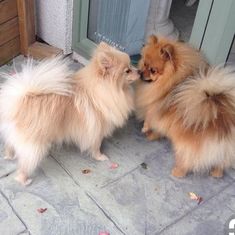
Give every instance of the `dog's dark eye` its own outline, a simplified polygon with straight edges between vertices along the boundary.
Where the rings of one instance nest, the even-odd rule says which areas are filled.
[[[152,68],[151,67],[150,72],[152,74],[154,74],[158,71],[156,69]]]
[[[128,69],[125,71],[127,74],[131,72],[131,69]]]

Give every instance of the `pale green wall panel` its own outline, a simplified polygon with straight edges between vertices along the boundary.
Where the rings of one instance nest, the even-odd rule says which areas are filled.
[[[201,44],[203,39],[204,34],[208,20],[209,14],[214,0],[200,0],[197,11],[193,27],[190,39],[190,42],[195,48],[200,49]]]
[[[88,20],[89,4],[89,0],[84,1],[80,0],[74,0],[73,24],[73,50],[85,57],[88,58],[91,56],[93,50],[96,46],[96,44],[91,41],[87,39],[87,30]]]
[[[234,34],[235,30],[235,0],[228,0],[224,1],[220,0],[214,0],[213,6],[208,23],[206,30],[201,48],[211,64],[224,64],[228,55],[230,49]]]

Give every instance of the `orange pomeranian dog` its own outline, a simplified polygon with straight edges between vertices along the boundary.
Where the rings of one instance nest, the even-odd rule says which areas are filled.
[[[223,68],[219,67],[211,68],[200,53],[185,43],[176,42],[151,36],[142,51],[142,56],[139,66],[141,77],[136,86],[136,112],[139,119],[144,121],[143,131],[149,139],[156,139],[162,136],[166,136],[171,140],[174,147],[175,155],[175,165],[172,171],[172,175],[178,177],[183,177],[189,172],[199,172],[210,171],[211,176],[218,177],[223,177],[223,170],[233,164],[235,159],[235,74],[231,68]]]
[[[43,61],[37,65],[33,65],[29,59],[24,66],[22,71],[18,72],[14,75],[5,75],[6,81],[2,86],[0,98],[1,131],[7,147],[6,152],[6,158],[12,158],[15,154],[19,163],[19,167],[18,174],[16,178],[21,184],[29,184],[31,181],[28,177],[34,170],[45,156],[53,143],[72,142],[78,145],[82,151],[88,151],[96,160],[106,160],[109,158],[100,152],[100,148],[103,138],[110,136],[115,128],[122,127],[125,123],[134,106],[133,93],[129,83],[139,78],[138,69],[133,69],[130,64],[130,60],[128,55],[113,48],[105,43],[101,43],[96,50],[90,63],[74,75],[71,74],[66,61],[60,58],[56,58]]]

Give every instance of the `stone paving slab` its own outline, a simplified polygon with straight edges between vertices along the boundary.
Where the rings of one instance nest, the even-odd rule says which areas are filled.
[[[25,231],[26,229],[25,225],[22,222],[17,216],[14,211],[10,204],[9,206],[8,200],[0,190],[0,234],[5,235],[15,235]]]
[[[234,164],[233,168],[228,169],[226,170],[226,174],[230,176],[231,178],[235,179],[235,166]]]
[[[53,158],[48,157],[43,164],[41,168],[36,171],[34,175],[35,177],[31,186],[23,187],[13,180],[14,174],[3,178],[0,181],[0,189],[9,202],[25,224],[28,230],[32,234],[41,234],[45,235],[70,234],[83,235],[87,234],[96,235],[101,231],[108,231],[112,234],[122,234],[115,225],[93,201],[68,175],[57,163]],[[39,208],[47,208],[47,211],[41,214],[36,210]],[[0,222],[0,229],[5,226]],[[12,219],[12,223],[15,228],[15,223]],[[7,235],[11,233],[3,233]]]
[[[164,229],[161,234],[164,235],[174,234],[185,235],[191,235],[195,234],[200,235],[228,235],[229,233],[228,228],[228,224],[231,219],[235,219],[235,183],[233,182],[226,187],[225,190],[214,195],[208,202],[203,204],[195,209],[191,214],[187,214],[179,221],[170,227]],[[231,234],[234,234],[234,229],[232,232]]]
[[[78,148],[72,147],[57,148],[51,152],[51,153],[60,164],[71,174],[78,184],[87,189],[94,189],[101,188],[110,183],[133,171],[142,163],[152,154],[156,152],[160,149],[164,147],[164,143],[155,143],[146,141],[146,140],[142,134],[136,135],[136,128],[132,127],[136,125],[136,121],[132,119],[128,123],[126,127],[119,131],[115,132],[114,137],[104,141],[102,146],[102,150],[110,159],[110,161],[99,162],[93,159],[87,154],[81,154]],[[118,168],[114,169],[110,168],[112,162],[119,164]],[[91,173],[86,175],[81,172],[85,169],[90,169]]]
[[[3,156],[1,157],[0,158],[0,180],[3,176],[4,177],[10,174],[14,171],[16,167],[15,166],[15,162],[13,161],[3,159],[4,155],[4,147],[3,143],[0,138],[0,156]]]
[[[234,198],[235,170],[228,170],[223,179],[215,179],[205,175],[190,175],[183,179],[177,179],[170,176],[171,169],[173,165],[173,155],[170,143],[166,140],[151,142],[147,141],[141,133],[141,125],[132,117],[124,128],[117,130],[112,137],[104,141],[102,151],[110,157],[110,162],[97,162],[85,153],[81,154],[78,149],[72,146],[66,146],[54,148],[33,176],[34,182],[28,187],[23,187],[13,180],[17,161],[6,161],[2,159],[4,155],[2,143],[0,139],[0,235],[30,234],[51,235],[56,234],[98,235],[100,231],[109,231],[111,235],[125,234],[130,235],[151,235],[160,234],[199,235],[224,234],[226,221],[235,213]],[[188,197],[188,192],[194,192],[203,197],[203,202],[199,205]],[[23,57],[19,56],[14,61],[14,65],[19,70]],[[12,71],[13,64],[9,64],[0,68],[1,71]],[[110,169],[111,162],[118,163],[119,167],[115,169]],[[38,213],[37,208],[47,208],[46,212],[42,214]],[[81,66],[73,62],[70,67],[75,70]],[[82,174],[83,169],[91,169],[89,174]],[[143,161],[145,165],[140,165]]]
[[[190,192],[194,192],[203,197],[205,203],[212,197],[223,190],[234,181],[228,176],[226,176],[222,179],[214,179],[206,175],[200,176],[195,176],[191,175],[186,178],[181,180],[175,179],[169,175],[170,169],[173,164],[171,153],[158,152],[159,156],[158,156],[146,161],[148,169],[139,168],[122,178],[118,181],[103,188],[101,192],[92,191],[91,195],[99,204],[102,208],[109,212],[109,216],[119,224],[121,224],[123,231],[126,227],[126,233],[139,235],[144,234],[152,235],[153,234],[158,234],[167,227],[174,225],[175,222],[191,212],[196,208],[204,204],[199,205],[194,201],[190,200],[188,193]],[[220,210],[223,210],[222,205]],[[196,235],[197,233],[190,233]]]

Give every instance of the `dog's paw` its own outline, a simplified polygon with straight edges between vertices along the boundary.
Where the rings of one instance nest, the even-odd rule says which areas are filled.
[[[161,138],[161,135],[155,132],[151,131],[150,131],[146,133],[145,132],[146,137],[149,141],[158,140]]]
[[[210,171],[210,175],[215,178],[222,178],[223,176],[223,169],[217,168],[215,168]]]
[[[95,155],[95,159],[99,161],[105,161],[110,159],[104,154],[100,154],[96,156]]]
[[[144,134],[150,131],[150,129],[146,126],[144,125],[141,130],[142,133]]]
[[[16,159],[16,155],[5,155],[4,158],[6,160],[15,160]]]
[[[182,178],[186,176],[187,175],[187,171],[182,169],[178,167],[174,167],[171,172],[171,175],[178,178]]]
[[[15,178],[15,180],[21,184],[21,185],[26,186],[30,185],[32,183],[32,179],[28,178],[23,174],[18,174]]]

